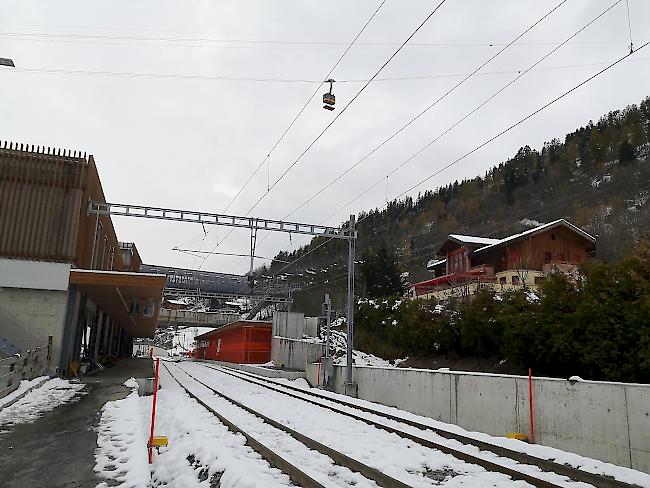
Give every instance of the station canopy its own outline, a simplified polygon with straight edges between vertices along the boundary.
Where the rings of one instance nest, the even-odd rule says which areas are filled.
[[[153,337],[155,332],[166,279],[166,275],[130,272],[73,269],[70,273],[70,285],[74,285],[101,309],[111,317],[128,334],[132,337]]]

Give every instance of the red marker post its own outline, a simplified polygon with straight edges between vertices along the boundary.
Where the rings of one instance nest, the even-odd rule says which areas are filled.
[[[154,384],[153,401],[152,408],[151,423],[150,436],[148,444],[148,450],[149,464],[152,464],[153,460],[153,442],[154,434],[155,418],[157,397],[159,374],[159,364],[160,358],[156,357],[156,362]]]

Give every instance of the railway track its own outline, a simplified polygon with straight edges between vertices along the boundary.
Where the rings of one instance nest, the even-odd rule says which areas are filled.
[[[177,370],[188,376],[193,381],[203,386],[219,397],[231,403],[237,407],[260,419],[264,422],[290,436],[308,448],[328,457],[337,465],[359,474],[381,487],[390,488],[411,488],[411,486],[387,475],[376,469],[347,456],[256,411],[246,406],[211,387],[184,370],[176,366]],[[325,488],[332,485],[325,485],[315,479],[300,468],[270,448],[230,420],[193,391],[173,373],[167,365],[162,363],[169,374],[188,395],[213,414],[233,432],[243,435],[246,439],[248,445],[268,461],[270,465],[279,469],[289,476],[294,483],[305,488]],[[340,485],[344,486],[358,483],[352,483],[341,480]]]
[[[369,466],[345,455],[338,451],[304,435],[240,402],[196,377],[184,368],[175,367],[194,382],[207,389],[212,393],[232,404],[261,419],[266,423],[288,434],[308,447],[317,451],[331,458],[336,465],[342,466],[361,474],[366,478],[374,481],[378,486],[391,487],[424,486],[418,483],[422,478],[413,481],[409,484],[386,475],[374,467]],[[416,442],[425,448],[434,450],[454,458],[470,465],[479,466],[486,471],[505,475],[514,480],[524,481],[533,486],[543,488],[556,488],[562,486],[567,486],[567,480],[562,477],[558,480],[558,484],[530,474],[530,466],[526,472],[473,455],[384,425],[382,430],[386,430],[407,440]],[[305,476],[295,477],[291,473],[292,468],[288,466],[289,462],[285,460],[278,462],[272,458],[268,458],[263,452],[257,451],[273,465],[281,469],[297,483],[303,486],[323,486],[312,480],[305,480]],[[195,395],[183,383],[179,382],[186,391],[214,414],[218,413]],[[237,374],[217,368],[209,367],[237,378]],[[357,418],[367,424],[374,424],[366,418]],[[255,384],[254,378],[248,378],[244,381],[250,380]],[[437,481],[445,481],[444,477]],[[608,486],[596,484],[592,486]]]
[[[362,415],[367,414],[424,431],[432,432],[446,439],[459,442],[516,462],[523,465],[535,466],[545,472],[551,472],[578,482],[586,483],[601,488],[638,488],[637,486],[608,477],[592,473],[570,466],[554,462],[456,433],[397,416],[338,398],[292,386],[247,372],[224,367],[201,363],[205,367],[212,369],[250,383],[318,406],[352,418],[418,443],[423,446],[441,451],[469,463],[480,465],[487,470],[503,473],[516,480],[523,480],[534,486],[559,486],[536,477],[451,447]]]

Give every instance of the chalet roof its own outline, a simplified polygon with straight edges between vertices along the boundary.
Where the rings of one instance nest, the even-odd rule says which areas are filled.
[[[432,259],[428,261],[427,265],[427,269],[431,270],[432,269],[438,266],[444,265],[446,263],[446,259],[440,259],[438,260]]]
[[[475,248],[486,246],[498,242],[499,239],[488,238],[484,237],[472,236],[457,234],[449,234],[443,245],[438,249],[437,254],[446,254],[447,252],[460,246],[466,246],[474,249]]]
[[[530,237],[557,227],[564,227],[572,231],[587,240],[593,243],[596,243],[596,238],[573,224],[564,219],[559,219],[519,233],[512,235],[503,239],[496,239],[494,243],[485,246],[475,250],[474,252],[477,253],[485,252],[503,245],[518,241],[518,240]]]
[[[481,245],[485,246],[496,243],[500,241],[500,239],[472,236],[456,234],[449,234],[448,238],[455,241],[458,241],[459,243],[475,245]]]

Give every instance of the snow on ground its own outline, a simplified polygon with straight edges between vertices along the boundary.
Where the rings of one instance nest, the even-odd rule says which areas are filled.
[[[307,474],[325,486],[334,487],[376,488],[377,485],[360,474],[334,463],[331,458],[308,448],[288,434],[266,423],[261,419],[237,407],[233,404],[215,395],[207,388],[194,381],[177,367],[172,367],[173,373],[182,381],[188,384],[189,389],[209,405],[274,452],[280,455]],[[256,485],[256,479],[251,475],[243,486],[265,487],[265,484]]]
[[[333,330],[330,331],[330,336],[333,361],[334,365],[345,365],[347,360],[346,358],[347,350],[347,331]],[[365,366],[388,367],[396,366],[409,358],[399,359],[393,361],[384,359],[369,353],[357,350],[353,350],[353,361],[356,366]],[[322,328],[321,333],[321,340],[325,341],[326,328]]]
[[[181,355],[190,350],[194,349],[194,338],[198,335],[214,330],[214,327],[190,327],[184,328],[175,331],[172,340],[172,349],[169,351],[171,355]]]
[[[11,402],[31,388],[37,385],[42,382],[48,378],[47,376],[43,376],[28,380],[22,380],[19,385],[18,388],[8,395],[0,398],[0,408],[1,408]]]
[[[650,474],[590,458],[574,453],[547,446],[536,444],[530,444],[509,438],[492,436],[484,433],[468,431],[459,426],[442,422],[396,408],[319,389],[318,394],[327,397],[344,400],[348,403],[361,406],[402,418],[415,421],[436,428],[479,440],[516,451],[523,452],[533,456],[578,468],[588,472],[609,476],[618,480],[646,488],[650,488]],[[282,378],[273,379],[262,377],[260,379],[281,385],[286,384],[309,391],[313,391],[312,387],[302,385],[298,382]],[[435,441],[459,449],[463,448],[459,442],[451,441],[439,437]],[[356,415],[368,417],[383,423],[390,424],[384,419],[354,409]],[[470,447],[467,451],[474,454],[479,451]],[[401,429],[407,430],[406,426],[399,424],[394,424]],[[331,404],[336,407],[346,409],[338,404]],[[420,436],[422,431],[414,430]]]
[[[240,380],[206,367],[200,363],[184,362],[178,365],[199,379],[263,414],[349,456],[359,460],[415,488],[427,488],[441,484],[433,478],[445,472],[445,487],[462,486],[466,488],[492,486],[497,487],[530,486],[522,482],[514,482],[508,477],[499,473],[489,472],[479,466],[467,463],[439,451],[427,448],[410,440],[402,438],[352,418]],[[205,389],[201,396],[220,410],[227,408],[238,421],[244,421],[243,413],[234,409],[231,404],[208,393]],[[565,482],[563,486],[572,487],[589,486],[584,484]],[[545,474],[557,481],[563,479],[553,474]],[[530,468],[536,475],[545,476],[536,468]],[[263,431],[265,441],[273,434]]]
[[[154,486],[163,485],[186,488],[218,486],[222,488],[270,488],[291,486],[291,481],[287,475],[272,467],[258,454],[245,444],[245,439],[242,435],[232,433],[213,415],[186,394],[171,377],[164,367],[160,367],[161,387],[158,394],[156,426],[156,435],[166,435],[169,440],[169,446],[161,449],[159,454],[154,453],[153,473],[152,477]],[[152,397],[141,397],[141,403],[145,422],[148,426]]]
[[[42,416],[46,412],[52,410],[56,407],[74,400],[78,399],[84,386],[83,384],[76,383],[58,378],[54,378],[47,381],[41,386],[31,391],[18,401],[0,410],[0,429],[22,423],[32,423]]]
[[[99,476],[107,481],[100,483],[96,488],[101,488],[117,486],[124,488],[144,488],[149,486],[150,474],[148,466],[146,437],[141,409],[137,382],[132,378],[124,384],[132,389],[131,393],[124,399],[107,402],[102,409],[98,432],[97,447],[95,451],[95,465],[94,470]]]

